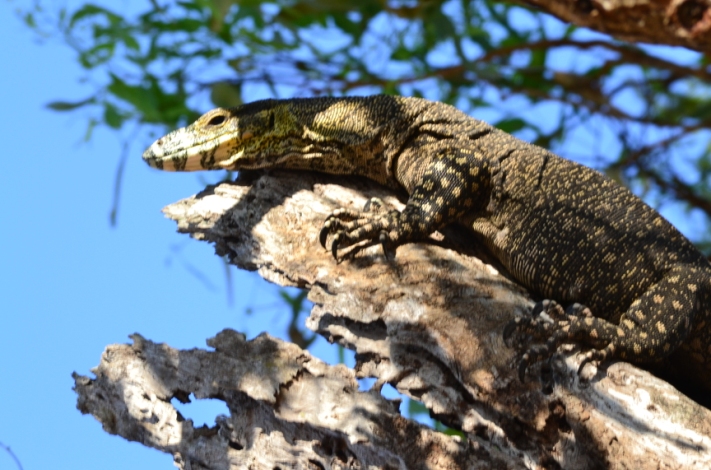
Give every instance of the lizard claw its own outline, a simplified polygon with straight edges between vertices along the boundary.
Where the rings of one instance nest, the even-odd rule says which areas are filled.
[[[596,363],[598,365],[604,362],[608,359],[614,357],[615,353],[615,346],[613,343],[609,343],[605,348],[601,349],[592,349],[586,352],[583,359],[580,364],[577,371],[578,376],[580,376],[583,370],[584,366],[590,363]]]
[[[331,225],[329,220],[327,220],[324,224],[320,231],[319,236],[319,241],[321,245],[326,250],[326,246],[327,238],[330,233],[330,227]]]
[[[339,260],[338,255],[338,250],[340,238],[340,234],[336,234],[333,239],[331,247],[331,251],[333,258],[337,261]]]
[[[547,309],[550,303],[550,300],[546,299],[544,300],[536,303],[530,313],[531,317],[538,317],[543,311]]]
[[[513,320],[507,323],[503,331],[503,338],[505,343],[510,347],[509,340],[513,334],[519,327],[521,320],[519,316]]]
[[[389,260],[394,260],[395,256],[395,251],[392,246],[392,244],[389,239],[385,232],[381,232],[379,236],[379,241],[383,251],[385,258]]]
[[[530,365],[550,358],[554,351],[551,351],[548,344],[539,344],[531,347],[522,355],[518,367],[518,373],[520,381],[524,383],[527,370]]]
[[[526,373],[529,363],[529,358],[528,354],[524,354],[521,359],[518,366],[518,374],[520,382],[525,382],[525,377]]]

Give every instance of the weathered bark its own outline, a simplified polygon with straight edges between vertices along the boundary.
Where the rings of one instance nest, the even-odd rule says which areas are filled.
[[[336,207],[361,208],[368,197],[377,196],[396,206],[400,203],[373,184],[364,181],[304,173],[277,172],[257,178],[253,184],[224,183],[165,208],[166,215],[178,222],[179,230],[215,244],[216,252],[276,283],[306,288],[315,305],[306,326],[330,339],[356,351],[356,371],[325,365],[306,352],[265,335],[248,342],[228,330],[208,342],[216,351],[178,351],[134,337],[134,346],[109,346],[93,379],[76,375],[80,411],[92,414],[111,432],[173,454],[179,468],[332,468],[489,468],[642,469],[711,467],[711,413],[657,378],[626,363],[618,362],[600,370],[586,369],[589,380],[581,380],[576,373],[579,357],[571,351],[552,360],[548,387],[540,387],[540,368],[533,367],[525,384],[517,380],[514,354],[501,340],[503,325],[532,305],[522,289],[470,254],[471,240],[454,229],[431,244],[419,243],[399,247],[395,261],[384,259],[378,246],[363,249],[353,260],[337,263],[318,244],[318,233],[325,217]],[[379,396],[379,387],[386,383],[422,403],[442,422],[465,432],[467,439],[445,436],[400,417],[394,405]],[[209,429],[193,429],[191,421],[182,421],[169,399],[190,395],[225,399],[231,414]],[[377,377],[376,387],[368,392],[357,392],[355,377]]]
[[[589,28],[607,34],[623,41],[682,46],[704,52],[711,51],[711,1],[706,0],[527,0],[517,0],[521,3],[541,9],[568,23]]]

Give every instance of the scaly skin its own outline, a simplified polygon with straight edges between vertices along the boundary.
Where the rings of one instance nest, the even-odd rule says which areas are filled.
[[[191,125],[173,132],[155,142],[142,156],[150,166],[164,170],[185,171],[221,169],[239,170],[275,167],[364,176],[395,189],[405,189],[410,196],[404,211],[335,211],[325,222],[321,243],[331,234],[333,253],[364,241],[379,241],[390,252],[401,244],[422,239],[449,223],[461,223],[472,231],[474,243],[484,243],[522,285],[537,295],[571,306],[565,311],[556,302],[540,302],[531,317],[517,319],[506,327],[505,336],[524,352],[519,368],[522,377],[530,364],[550,357],[562,342],[576,342],[586,347],[586,361],[604,361],[615,357],[651,365],[679,350],[690,365],[710,371],[711,325],[708,306],[711,299],[711,266],[701,253],[664,218],[623,187],[595,171],[517,139],[447,105],[414,98],[375,96],[358,98],[321,98],[260,101],[234,108],[212,110]],[[555,319],[553,324],[540,321],[537,314],[544,310]],[[540,342],[529,347],[525,337]]]

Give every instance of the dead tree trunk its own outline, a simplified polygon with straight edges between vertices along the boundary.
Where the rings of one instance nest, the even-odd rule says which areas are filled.
[[[471,254],[472,243],[455,230],[433,237],[433,242],[400,246],[395,260],[385,259],[377,246],[365,249],[352,260],[338,263],[317,242],[323,219],[336,207],[361,208],[369,197],[377,196],[398,207],[403,205],[374,184],[358,179],[282,171],[260,176],[250,184],[224,183],[165,208],[166,215],[178,223],[179,231],[214,244],[217,253],[275,283],[306,288],[314,305],[307,327],[356,352],[356,370],[327,365],[296,346],[264,335],[247,342],[240,334],[227,329],[207,342],[214,350],[179,351],[135,336],[133,345],[112,345],[105,350],[94,379],[75,375],[79,409],[96,417],[107,431],[172,454],[180,469],[287,468],[329,468],[634,469],[711,468],[711,413],[654,376],[620,361],[600,370],[589,380],[580,380],[576,373],[579,360],[574,349],[555,357],[550,366],[550,387],[541,387],[540,368],[532,368],[529,380],[521,384],[516,375],[516,357],[502,342],[502,327],[516,315],[525,314],[531,303],[522,289]],[[464,432],[465,438],[442,434],[400,416],[397,403],[386,400],[378,392],[385,382],[424,404],[439,421]],[[189,395],[224,400],[231,411],[212,426],[195,429],[169,402],[174,396],[184,400]],[[376,377],[376,385],[368,392],[358,391],[358,377]]]

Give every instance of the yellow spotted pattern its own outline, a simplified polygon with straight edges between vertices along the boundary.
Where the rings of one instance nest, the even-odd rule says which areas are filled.
[[[570,341],[583,344],[587,359],[602,361],[617,357],[640,363],[656,362],[682,347],[704,364],[711,363],[711,267],[703,255],[663,217],[622,186],[598,172],[517,139],[446,104],[419,99],[379,95],[370,97],[314,98],[257,101],[234,108],[218,108],[203,115],[196,122],[157,140],[142,156],[151,167],[170,171],[235,170],[278,168],[364,176],[393,189],[410,194],[405,210],[336,211],[325,222],[321,240],[331,237],[333,254],[364,241],[379,241],[391,254],[402,244],[427,238],[434,231],[454,222],[471,229],[473,243],[485,245],[516,280],[541,299],[555,299],[537,310],[549,312],[556,321],[551,325],[531,317],[506,327],[506,336],[523,354],[522,369],[553,354],[559,345]],[[531,341],[545,345],[538,348]]]

